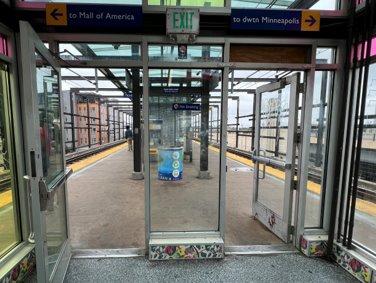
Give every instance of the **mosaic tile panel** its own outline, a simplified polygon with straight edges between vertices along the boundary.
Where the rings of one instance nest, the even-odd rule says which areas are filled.
[[[151,245],[149,248],[149,260],[159,260],[182,259],[220,259],[224,257],[224,248],[222,244],[205,244],[201,245]]]
[[[2,283],[24,282],[24,281],[28,275],[32,273],[35,269],[36,263],[35,254],[34,250],[27,255],[8,273],[2,278],[0,279],[0,283]]]
[[[336,258],[337,263],[349,272],[358,279],[363,282],[369,283],[374,281],[376,279],[372,279],[372,272],[373,272],[371,268],[353,256],[345,250],[340,247],[336,245],[334,247],[334,254]]]
[[[300,246],[302,253],[309,257],[322,257],[326,255],[327,249],[327,242],[324,240],[312,240],[308,239],[303,236],[301,236],[300,241]]]

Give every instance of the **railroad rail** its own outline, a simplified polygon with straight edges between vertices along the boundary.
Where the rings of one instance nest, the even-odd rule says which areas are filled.
[[[87,149],[87,150],[80,151],[66,154],[66,163],[69,164],[73,163],[90,156],[118,145],[122,144],[126,142],[126,139],[122,139],[120,140],[119,140],[95,147]]]

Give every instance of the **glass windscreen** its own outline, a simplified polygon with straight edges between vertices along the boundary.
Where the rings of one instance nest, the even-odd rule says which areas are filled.
[[[225,5],[225,0],[204,0],[206,1],[198,0],[148,0],[148,4],[152,6],[179,6],[177,7],[184,6],[205,7],[224,7]]]
[[[327,136],[329,123],[329,102],[332,92],[333,76],[333,72],[327,71],[316,71],[315,76],[311,124],[310,149],[308,169],[307,195],[306,202],[305,225],[307,227],[321,227],[322,221],[321,217],[323,209],[323,204],[325,193],[325,179],[326,156],[328,140]]]
[[[150,61],[162,61],[201,62],[207,62],[211,61],[214,62],[221,62],[223,55],[223,47],[219,45],[217,46],[187,45],[183,44],[179,45],[153,45],[148,45],[148,53]]]
[[[53,67],[46,64],[36,67],[36,82],[38,99],[39,121],[39,128],[41,144],[43,169],[43,175],[49,185],[59,174],[63,173],[64,168],[63,163],[63,154],[62,127],[60,107],[59,81],[58,77],[58,73]],[[40,55],[39,58],[43,58]]]
[[[358,187],[356,205],[353,238],[354,240],[374,252],[376,252],[376,243],[375,239],[376,231],[376,172],[375,168],[376,158],[376,63],[370,65],[367,89],[364,122],[362,136],[361,153],[359,167]]]
[[[220,135],[215,136],[215,132],[210,128],[210,117],[217,109],[221,109],[221,78],[222,74],[220,70],[200,69],[150,69],[149,100],[149,138],[150,166],[151,216],[151,232],[174,231],[218,231],[219,206],[220,154],[216,144],[220,143]],[[216,131],[220,130],[220,123],[216,122]]]
[[[8,65],[0,61],[0,258],[6,254],[9,250],[19,243],[20,239],[20,233],[17,219],[16,194],[16,189],[14,179],[14,173],[15,175],[12,159],[12,152],[13,140],[11,135],[9,119],[10,115],[9,102],[9,84]]]

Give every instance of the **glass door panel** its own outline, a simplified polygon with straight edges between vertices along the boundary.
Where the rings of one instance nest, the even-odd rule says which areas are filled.
[[[27,152],[27,166],[29,185],[31,190],[32,214],[32,219],[35,235],[38,282],[62,281],[70,258],[70,251],[68,237],[66,206],[66,180],[71,172],[65,168],[65,153],[63,143],[63,133],[64,125],[61,118],[60,69],[53,57],[40,40],[29,24],[25,22],[20,22],[22,69],[22,110],[25,132],[25,141]]]
[[[206,231],[218,231],[219,223],[220,157],[219,148],[209,143],[210,133],[210,112],[215,108],[221,108],[221,70],[193,69],[150,69],[149,74],[149,133],[151,212],[151,232],[183,232]]]
[[[255,139],[255,149],[253,158],[255,162],[255,172],[254,177],[255,185],[255,189],[253,201],[253,215],[258,219],[269,229],[286,242],[290,242],[290,232],[293,196],[294,177],[295,173],[296,135],[297,125],[299,94],[298,88],[300,79],[300,73],[294,75],[283,79],[273,83],[257,88],[256,93],[256,116]]]
[[[0,61],[0,259],[4,256],[21,241],[18,217],[17,200],[17,189],[15,181],[15,164],[13,160],[13,142],[12,121],[10,117],[10,106],[9,67],[7,63]]]

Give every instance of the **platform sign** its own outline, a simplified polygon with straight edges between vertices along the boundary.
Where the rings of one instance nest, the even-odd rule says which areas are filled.
[[[200,20],[199,9],[177,8],[168,8],[166,15],[166,30],[167,34],[199,34],[199,24]]]
[[[142,6],[103,5],[97,4],[77,4],[55,3],[46,3],[46,25],[59,26],[86,27],[110,27],[128,29],[140,28],[142,25]]]
[[[172,106],[172,110],[187,110],[200,111],[201,109],[201,105],[199,104],[182,103],[181,103],[174,103]]]
[[[298,31],[320,31],[320,11],[300,10],[270,10],[248,9],[232,9],[231,16],[231,29],[236,30],[263,30]]]

